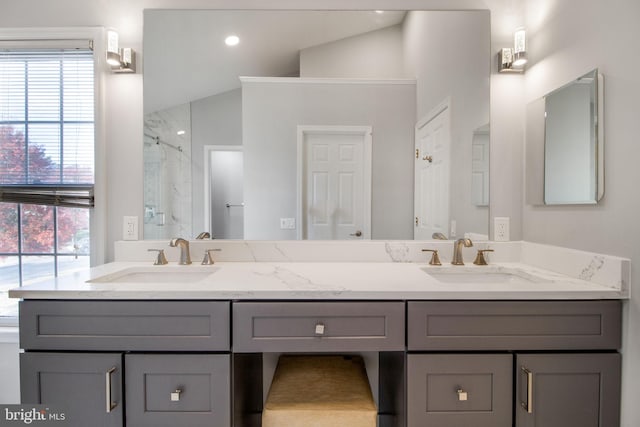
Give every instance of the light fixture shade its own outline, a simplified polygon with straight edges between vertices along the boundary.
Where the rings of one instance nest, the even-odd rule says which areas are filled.
[[[118,33],[112,30],[107,30],[107,36],[106,59],[108,64],[112,66],[119,66],[120,64],[119,40]]]
[[[518,28],[514,33],[514,51],[513,66],[518,67],[524,66],[527,62],[526,45],[526,33],[524,28]]]

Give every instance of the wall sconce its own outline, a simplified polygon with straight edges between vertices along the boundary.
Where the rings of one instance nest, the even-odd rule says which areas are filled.
[[[518,28],[514,33],[514,48],[502,48],[498,54],[498,69],[500,73],[523,73],[526,62],[527,64],[526,43],[526,33],[524,28]]]
[[[111,67],[113,73],[136,73],[135,52],[132,48],[119,48],[118,32],[111,30],[107,30],[107,38],[106,61]]]

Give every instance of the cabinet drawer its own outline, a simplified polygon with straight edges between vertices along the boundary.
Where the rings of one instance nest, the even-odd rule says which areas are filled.
[[[477,427],[511,427],[512,377],[512,356],[506,354],[498,355],[476,354],[456,355],[442,354],[432,355],[410,354],[408,358],[408,387],[407,418],[409,427],[427,426],[454,427],[465,425]]]
[[[229,350],[230,306],[229,302],[191,301],[39,301],[28,300],[20,302],[20,346],[25,349],[100,350],[118,350],[211,351]]]
[[[593,349],[618,349],[621,344],[621,301],[505,301],[491,302],[467,301],[419,302],[408,303],[408,350],[510,350]]]
[[[380,302],[376,303],[364,302],[326,302],[320,303],[304,302],[284,303],[237,303],[233,305],[233,346],[235,352],[276,352],[369,351],[404,350],[404,302]]]
[[[228,427],[230,423],[230,355],[200,354],[196,355],[180,354],[165,355],[147,354],[129,354],[125,356],[126,376],[126,424],[141,427],[183,426],[198,427],[202,426],[213,427]]]

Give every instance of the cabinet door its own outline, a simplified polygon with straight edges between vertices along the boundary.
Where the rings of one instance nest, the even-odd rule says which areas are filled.
[[[121,354],[71,353],[27,353],[20,354],[21,396],[22,403],[54,405],[56,409],[65,414],[65,426],[76,427],[85,427],[89,425],[109,427],[123,426],[122,395],[122,371]]]
[[[616,353],[598,354],[517,354],[517,372],[516,427],[565,427],[569,426],[592,427],[606,427],[619,426],[620,398],[620,355]]]

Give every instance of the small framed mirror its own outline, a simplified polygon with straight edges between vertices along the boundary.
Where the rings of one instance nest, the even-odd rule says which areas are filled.
[[[526,151],[527,183],[527,202],[534,205],[573,205],[596,204],[604,195],[604,171],[603,164],[604,156],[603,121],[603,77],[596,69],[543,96],[544,97],[529,104],[527,110],[527,144]]]

